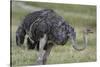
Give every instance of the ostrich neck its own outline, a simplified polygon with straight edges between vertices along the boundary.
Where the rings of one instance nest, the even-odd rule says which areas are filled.
[[[87,46],[87,41],[88,43],[87,37],[87,33],[84,33],[83,31],[83,37],[85,49]]]
[[[83,33],[83,47],[81,48],[78,47],[78,43],[75,39],[71,38],[72,40],[72,44],[73,48],[79,51],[80,51],[84,50],[87,46],[87,35],[84,31]]]

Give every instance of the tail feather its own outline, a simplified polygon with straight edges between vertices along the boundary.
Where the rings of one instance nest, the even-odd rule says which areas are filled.
[[[19,27],[16,32],[16,43],[18,46],[22,46],[20,45],[24,43],[24,41],[26,33],[24,29],[21,27]]]

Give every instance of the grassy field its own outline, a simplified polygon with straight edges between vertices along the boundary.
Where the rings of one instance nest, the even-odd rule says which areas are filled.
[[[88,36],[89,39],[88,46],[84,51],[80,51],[80,52],[73,49],[71,45],[71,42],[70,41],[63,46],[54,46],[52,50],[48,59],[47,64],[55,64],[72,63],[87,62],[91,62],[96,61],[96,6],[82,5],[65,4],[56,4],[44,3],[28,2],[12,2],[12,23],[11,27],[12,25],[11,31],[12,35],[10,36],[12,37],[11,44],[11,61],[13,66],[15,66],[30,65],[34,64],[37,58],[36,52],[37,53],[35,50],[27,50],[26,44],[26,40],[24,44],[26,46],[23,48],[19,48],[21,47],[16,46],[15,35],[16,30],[20,24],[23,20],[25,16],[26,15],[31,12],[33,12],[33,11],[42,9],[46,8],[53,9],[67,21],[68,21],[70,25],[72,25],[75,29],[77,33],[77,37],[78,43],[83,43],[82,34],[82,30],[87,27],[89,26],[90,27],[93,29],[94,33],[89,35]]]

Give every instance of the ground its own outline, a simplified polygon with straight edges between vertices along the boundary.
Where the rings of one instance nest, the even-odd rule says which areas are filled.
[[[64,4],[58,4],[42,3],[26,2],[12,2],[12,14],[11,31],[11,61],[13,66],[15,66],[30,65],[35,64],[35,62],[37,58],[37,51],[33,50],[27,50],[26,43],[26,39],[24,45],[26,46],[22,48],[21,48],[16,45],[15,34],[16,30],[20,24],[23,20],[26,14],[27,15],[29,13],[33,12],[33,11],[45,8],[49,8],[53,9],[61,16],[67,21],[68,21],[70,25],[72,25],[75,29],[77,33],[77,37],[78,43],[83,43],[82,34],[82,30],[87,27],[90,26],[94,32],[93,34],[88,35],[89,43],[88,41],[88,46],[84,51],[80,51],[80,52],[73,49],[71,45],[71,43],[69,40],[67,44],[66,42],[66,45],[62,46],[54,46],[52,50],[48,59],[47,64],[55,64],[72,63],[87,62],[91,62],[96,61],[96,6],[88,5],[80,5]]]

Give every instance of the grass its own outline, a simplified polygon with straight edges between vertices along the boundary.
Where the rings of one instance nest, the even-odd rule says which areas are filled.
[[[23,20],[25,16],[26,15],[31,12],[35,10],[46,8],[51,8],[53,9],[67,21],[68,21],[69,24],[74,27],[77,33],[77,39],[79,44],[83,43],[82,38],[82,31],[81,33],[82,29],[83,29],[89,26],[93,29],[94,33],[89,35],[88,36],[89,39],[88,46],[84,51],[80,51],[80,52],[73,49],[71,45],[71,43],[69,40],[67,44],[66,42],[66,45],[62,46],[54,46],[51,52],[49,57],[48,58],[47,64],[56,64],[71,63],[88,62],[96,61],[96,6],[82,5],[63,4],[56,4],[46,3],[30,2],[24,2],[16,1],[18,2],[13,2],[12,5],[12,23],[11,27],[12,25],[11,34],[12,32],[11,38],[12,36],[11,45],[12,45],[11,50],[11,57],[12,65],[13,67],[16,66],[30,65],[35,64],[35,62],[37,58],[36,53],[38,53],[34,50],[27,50],[26,44],[26,40],[24,44],[25,46],[25,48],[21,48],[17,46],[16,47],[15,37],[15,33],[17,28]],[[26,7],[24,8],[20,6],[23,6],[23,3],[25,7],[26,6],[28,5],[27,9],[25,9]],[[30,7],[32,8],[34,9],[30,9]]]

